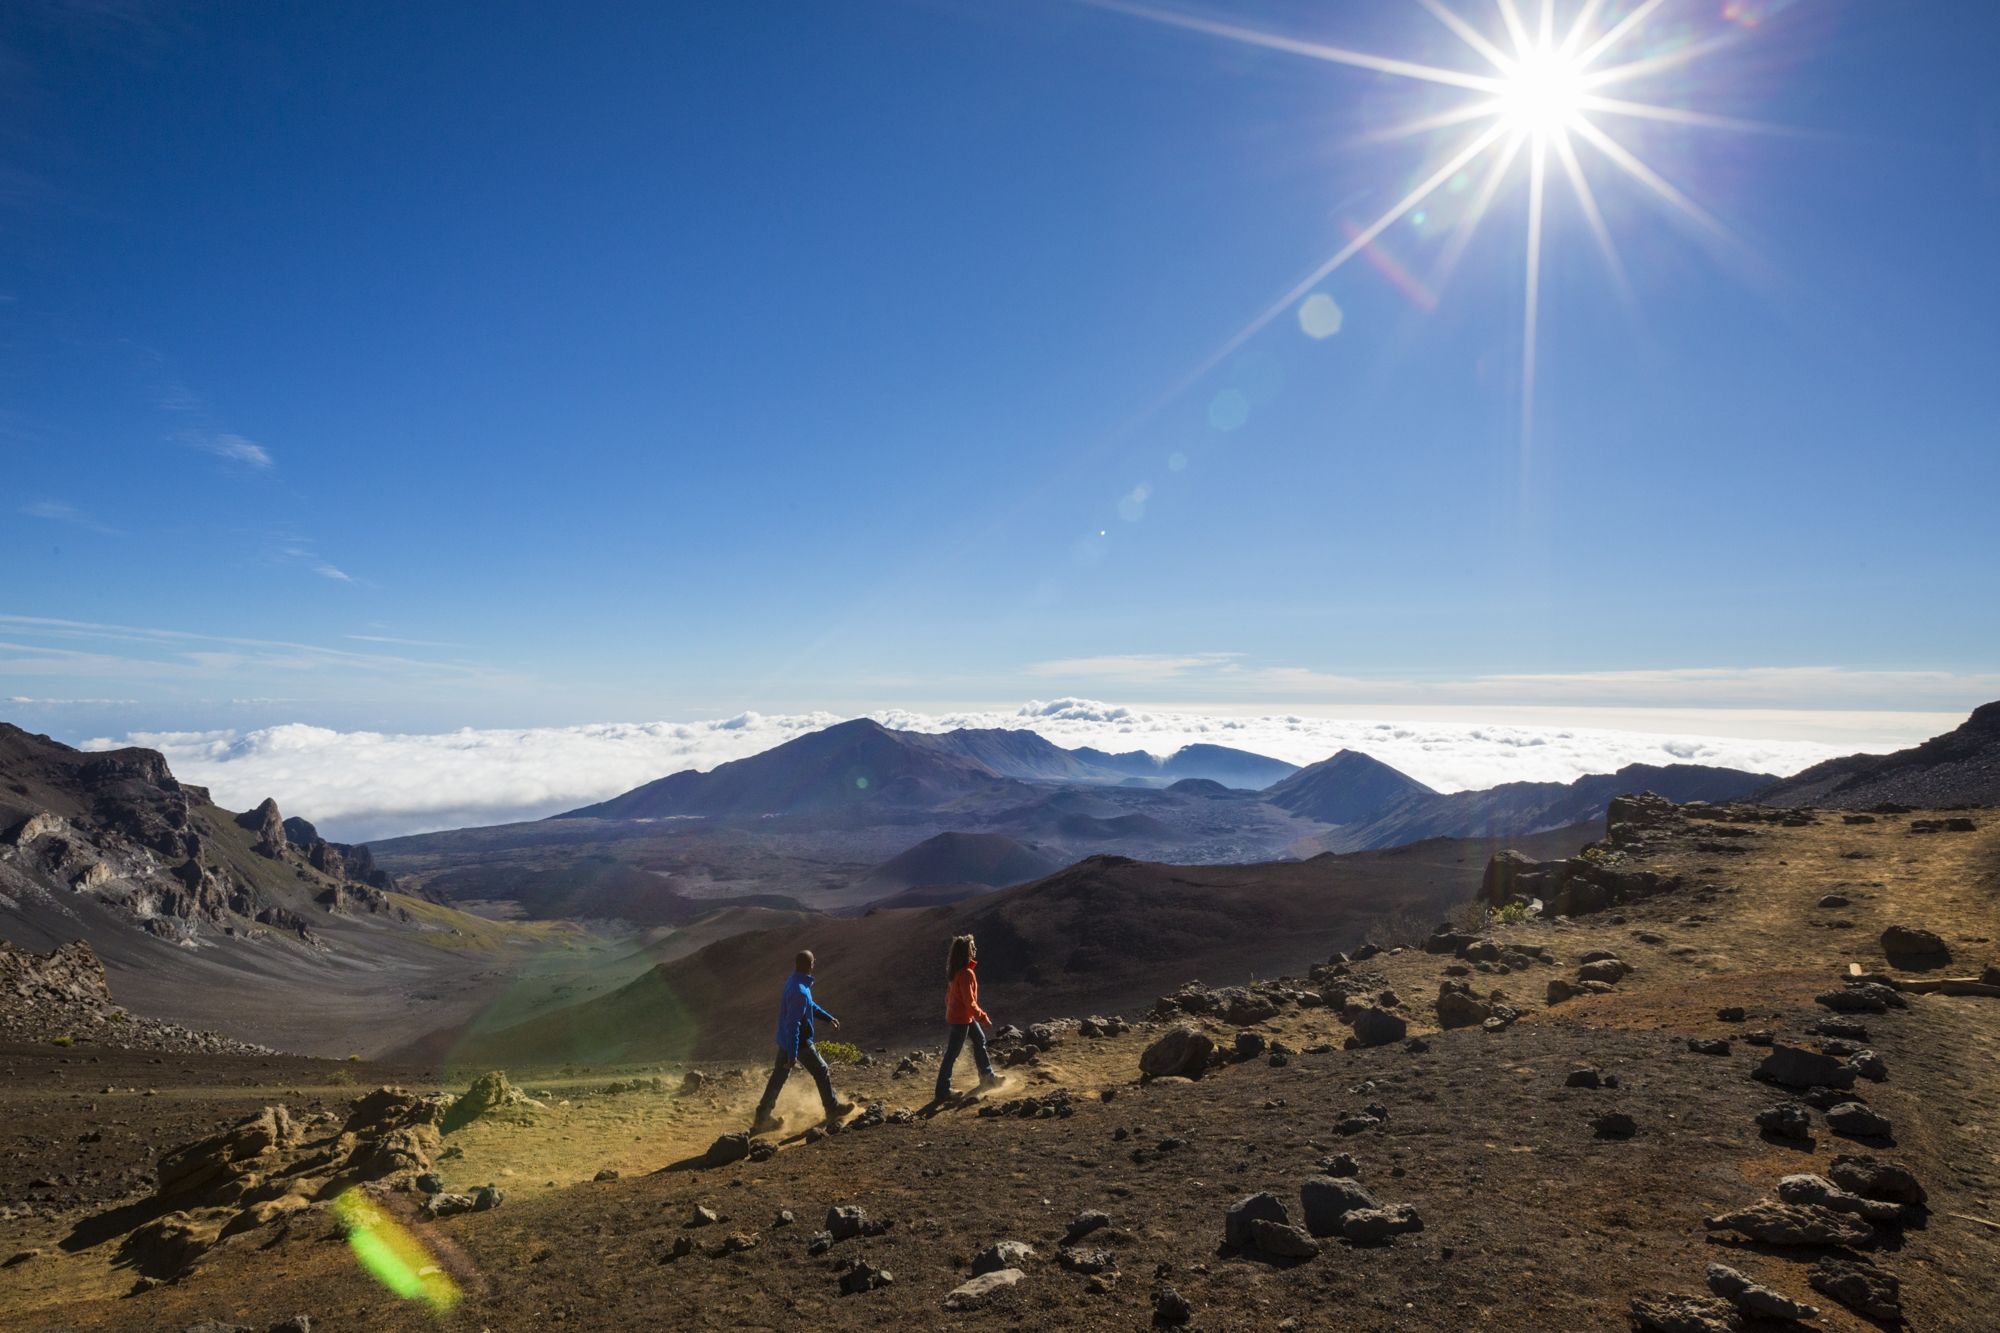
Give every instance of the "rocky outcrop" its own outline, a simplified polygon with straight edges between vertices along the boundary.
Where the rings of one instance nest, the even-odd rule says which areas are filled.
[[[282,859],[290,846],[283,818],[274,799],[267,797],[257,808],[236,817],[237,824],[257,835],[255,850],[261,855],[274,859]]]
[[[1543,916],[1575,916],[1601,911],[1620,904],[1645,899],[1680,888],[1680,878],[1631,866],[1629,852],[1594,844],[1577,856],[1557,861],[1537,862],[1512,849],[1491,858],[1482,884],[1481,901],[1494,908],[1538,905]]]
[[[430,1169],[441,1148],[440,1128],[446,1100],[383,1087],[358,1100],[344,1119],[331,1111],[301,1119],[282,1106],[270,1106],[216,1134],[168,1151],[159,1159],[154,1203],[164,1212],[125,1235],[119,1258],[149,1277],[172,1278],[184,1273],[218,1242],[322,1203],[357,1185],[407,1186]]]
[[[128,1014],[113,1001],[102,965],[88,945],[79,941],[61,946],[44,955],[15,949],[0,939],[0,1042],[104,1045],[154,1051],[269,1054],[265,1048]]]

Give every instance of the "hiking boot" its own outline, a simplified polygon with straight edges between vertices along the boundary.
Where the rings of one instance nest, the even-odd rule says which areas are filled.
[[[841,1119],[855,1110],[855,1103],[838,1099],[826,1106],[826,1119],[830,1121]]]
[[[752,1137],[776,1132],[782,1128],[784,1120],[770,1111],[761,1111],[748,1131]]]
[[[999,1088],[1002,1082],[1001,1078],[996,1074],[989,1071],[982,1075],[978,1084],[977,1091],[986,1092]]]

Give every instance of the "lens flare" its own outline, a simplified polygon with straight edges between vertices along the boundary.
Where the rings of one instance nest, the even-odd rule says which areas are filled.
[[[421,1240],[358,1189],[350,1189],[334,1200],[334,1213],[346,1229],[348,1244],[360,1266],[391,1293],[405,1300],[419,1301],[440,1315],[450,1310],[460,1299],[459,1287],[436,1262]]]

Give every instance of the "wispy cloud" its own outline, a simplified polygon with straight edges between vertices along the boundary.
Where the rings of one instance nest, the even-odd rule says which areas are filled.
[[[23,506],[20,511],[24,515],[48,521],[66,523],[103,536],[124,536],[120,530],[100,522],[72,505],[62,501],[42,500]]]
[[[352,686],[357,680],[527,686],[524,677],[473,662],[364,651],[308,643],[0,613],[0,627],[9,637],[0,638],[0,680],[53,676],[65,680],[93,679],[159,686],[190,683],[235,682],[252,687],[243,693],[265,693],[255,687],[269,681],[317,678],[331,685]]]
[[[229,432],[197,429],[178,432],[175,438],[186,445],[234,464],[238,464],[253,470],[268,470],[274,466],[274,459],[263,446],[241,435]]]
[[[352,633],[341,636],[345,639],[352,641],[401,646],[441,648],[459,646],[447,642],[373,634]]]
[[[1027,674],[1038,678],[1110,680],[1143,684],[1231,668],[1242,654],[1212,652],[1186,654],[1125,654],[1059,659],[1031,664],[1026,669]]]
[[[1032,663],[1023,669],[1031,677],[1088,686],[1172,687],[1191,698],[1329,704],[1529,705],[1607,707],[1959,709],[2000,697],[2000,673],[1826,666],[1676,667],[1588,671],[1488,673],[1454,677],[1407,675],[1357,676],[1298,666],[1257,664],[1236,652],[1084,657]]]
[[[345,583],[351,583],[355,580],[346,572],[328,562],[322,561],[315,561],[311,567],[313,572],[324,578]]]

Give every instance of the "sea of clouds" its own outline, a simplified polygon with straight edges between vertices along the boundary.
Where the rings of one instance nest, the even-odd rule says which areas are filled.
[[[326,836],[349,841],[541,817],[608,797],[678,770],[714,768],[844,719],[837,714],[818,712],[786,715],[745,714],[714,721],[597,724],[524,729],[471,729],[429,734],[393,734],[289,724],[248,731],[144,732],[86,742],[89,750],[134,744],[161,750],[180,779],[208,787],[223,807],[246,810],[271,795],[285,814],[311,818]],[[1365,752],[1443,791],[1482,788],[1509,781],[1569,779],[1634,763],[1700,763],[1785,774],[1856,748],[1802,739],[1753,739],[1545,725],[1355,720],[1298,715],[1232,716],[1137,709],[1070,697],[1006,710],[929,713],[889,710],[868,714],[890,727],[924,732],[970,727],[1028,728],[1061,745],[1166,753],[1198,741],[1233,746],[1305,765],[1347,748]]]

